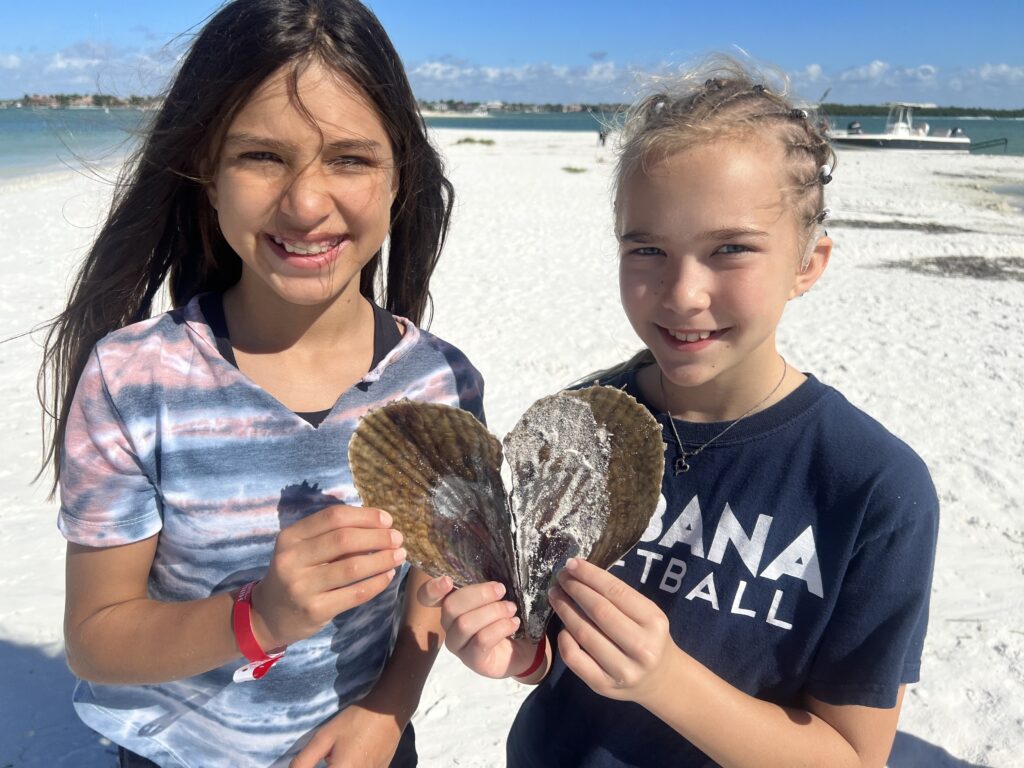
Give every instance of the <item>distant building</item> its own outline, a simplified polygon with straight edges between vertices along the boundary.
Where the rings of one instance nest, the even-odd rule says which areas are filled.
[[[33,107],[42,108],[56,108],[60,106],[58,100],[55,96],[35,94],[32,94],[28,100],[28,105]]]

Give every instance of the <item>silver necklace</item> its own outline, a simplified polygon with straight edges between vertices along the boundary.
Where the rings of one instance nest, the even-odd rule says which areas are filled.
[[[674,423],[674,419],[668,408],[668,401],[665,393],[663,372],[659,369],[659,384],[663,401],[666,406],[665,414],[673,433],[679,453],[678,457],[674,463],[674,476],[690,471],[690,465],[688,459],[695,457],[730,430],[738,423],[752,413],[771,398],[781,386],[788,371],[788,365],[783,357],[784,365],[782,375],[777,383],[765,397],[711,438],[697,448],[691,451],[685,451]]]

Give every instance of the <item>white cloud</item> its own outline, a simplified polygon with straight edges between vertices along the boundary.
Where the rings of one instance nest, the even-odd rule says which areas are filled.
[[[595,60],[584,66],[575,67],[547,62],[501,67],[475,65],[449,59],[422,62],[409,70],[410,80],[418,97],[428,99],[447,98],[484,101],[492,100],[536,102],[620,101],[628,97],[628,92],[635,76],[634,68],[621,66],[610,60]]]
[[[823,75],[823,69],[819,64],[813,63],[808,65],[798,74],[802,76],[802,79],[806,80],[807,82],[814,83],[820,80]]]
[[[929,64],[925,64],[915,67],[903,68],[894,70],[894,79],[896,82],[905,81],[915,81],[925,83],[934,81],[939,71],[937,67]]]
[[[93,59],[71,56],[67,56],[62,53],[58,52],[51,59],[43,71],[50,72],[68,70],[78,70],[78,71],[96,68],[105,63],[103,59]]]
[[[598,62],[591,65],[583,76],[584,80],[597,83],[614,83],[618,77],[618,70],[614,62]]]
[[[499,100],[510,102],[609,102],[628,101],[638,88],[667,76],[670,81],[678,70],[678,63],[662,62],[639,68],[609,60],[591,60],[580,66],[546,63],[511,66],[486,66],[445,58],[422,63],[411,70],[410,76],[416,95],[426,99],[451,98],[480,101]],[[985,64],[970,70],[948,70],[931,63],[896,63],[875,59],[848,68],[831,70],[818,62],[809,63],[789,71],[792,93],[814,103],[827,93],[827,100],[850,104],[908,100],[972,106],[1012,107],[1024,103],[1024,66],[1004,64]]]
[[[451,81],[459,80],[466,77],[472,72],[472,68],[464,68],[449,63],[438,61],[431,61],[419,65],[409,73],[411,77],[416,77],[424,80]]]
[[[37,51],[14,54],[0,54],[0,98],[13,98],[25,93],[83,93],[101,92],[120,96],[153,94],[161,91],[182,53],[183,45],[153,47],[148,49],[119,48],[107,43],[84,41],[57,51]]]
[[[873,104],[903,100],[932,102],[942,105],[955,105],[975,107],[1018,108],[1024,103],[1024,66],[1001,63],[989,63],[968,69],[946,69],[932,63],[896,64],[880,60],[873,60],[864,64],[840,70],[829,71],[817,64],[809,64],[790,71],[791,82],[795,93],[811,101],[819,100],[825,92],[828,101],[849,104]]]
[[[1024,84],[1024,66],[1013,66],[1006,64],[986,64],[977,69],[968,71],[968,76],[982,81],[988,84],[996,84],[1015,85]]]
[[[642,66],[618,63],[599,51],[589,54],[579,65],[545,62],[503,66],[443,57],[410,65],[409,74],[416,96],[427,99],[501,100],[508,102],[627,102],[637,90],[665,76],[671,81],[678,69],[678,62],[649,62]],[[814,62],[789,70],[794,93],[813,101],[828,93],[828,100],[846,103],[875,103],[905,99],[974,106],[1019,107],[1024,101],[1024,66],[1004,63],[985,63],[972,68],[946,70],[930,63],[893,63],[876,59],[846,68],[829,70],[827,66]],[[184,44],[130,49],[92,41],[84,41],[59,51],[0,53],[0,97],[15,97],[23,93],[89,92],[100,91],[121,95],[158,93],[183,55]]]
[[[873,82],[877,82],[883,78],[890,69],[890,64],[879,60],[874,60],[868,64],[853,68],[845,71],[839,75],[840,82],[852,82],[856,83]]]

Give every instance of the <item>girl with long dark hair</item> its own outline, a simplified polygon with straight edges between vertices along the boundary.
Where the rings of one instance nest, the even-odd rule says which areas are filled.
[[[65,633],[68,662],[78,678],[74,706],[84,721],[120,747],[122,765],[202,766],[275,765],[313,766],[323,759],[373,765],[415,765],[410,719],[439,643],[438,611],[403,600],[402,585],[423,580],[405,564],[402,537],[384,511],[359,507],[345,453],[354,425],[369,409],[402,397],[463,406],[482,418],[482,381],[461,352],[417,327],[429,306],[428,283],[446,237],[453,191],[431,144],[398,56],[374,15],[355,0],[234,0],[221,8],[198,33],[140,149],[124,171],[109,214],[48,337],[41,385],[53,428],[48,453],[60,491],[59,527],[68,540]],[[173,311],[150,316],[165,289]]]

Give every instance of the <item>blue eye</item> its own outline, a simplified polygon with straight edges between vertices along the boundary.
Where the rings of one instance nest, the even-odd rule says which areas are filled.
[[[642,246],[630,250],[628,254],[642,256],[659,256],[665,254],[661,249],[654,246]]]
[[[745,253],[753,250],[748,246],[740,244],[727,244],[718,248],[715,252],[717,254],[734,254]]]

